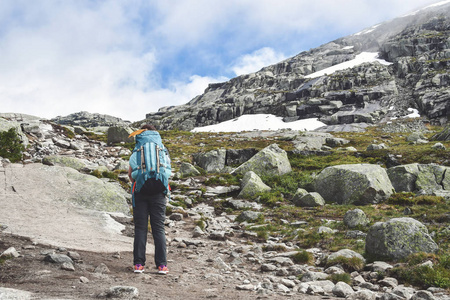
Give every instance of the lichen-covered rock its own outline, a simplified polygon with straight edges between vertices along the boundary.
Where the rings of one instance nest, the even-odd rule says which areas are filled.
[[[393,259],[402,259],[413,253],[420,252],[432,253],[437,251],[438,247],[429,234],[425,225],[415,219],[409,218],[395,218],[385,222],[378,222],[371,226],[367,235],[365,249],[366,253],[380,257],[385,257]]]
[[[353,210],[347,211],[344,216],[343,221],[346,226],[350,228],[354,228],[358,226],[365,226],[369,224],[369,220],[364,212],[360,209],[355,209]]]
[[[325,201],[321,195],[319,193],[315,192],[311,192],[306,194],[299,198],[294,197],[293,202],[296,206],[303,207],[312,207],[321,206],[325,205]]]
[[[86,160],[84,160],[74,157],[68,156],[54,155],[50,155],[43,158],[42,163],[46,165],[53,166],[60,166],[69,167],[74,169],[80,171],[86,168],[88,163]]]
[[[180,166],[180,175],[182,178],[192,176],[197,176],[201,174],[192,164],[184,162],[182,162]]]
[[[392,184],[397,192],[416,192],[421,190],[430,194],[437,190],[450,190],[450,169],[449,167],[432,164],[422,164],[414,163],[410,164],[397,166],[388,169],[387,172]]]
[[[338,251],[333,253],[328,256],[327,261],[329,263],[339,257],[351,258],[355,257],[359,259],[364,263],[365,263],[365,261],[364,257],[360,254],[352,250],[348,249],[342,249]]]
[[[243,211],[238,217],[238,219],[243,221],[252,222],[256,221],[261,215],[261,213],[252,211]]]
[[[281,175],[292,172],[292,169],[286,152],[282,149],[276,144],[272,144],[259,152],[255,155],[249,160],[234,170],[233,169],[232,173],[237,174],[244,174],[250,171],[255,172],[258,176],[269,175]]]
[[[113,126],[108,128],[107,135],[107,142],[109,145],[117,143],[133,143],[134,141],[134,137],[129,137],[130,133],[134,132],[132,131],[134,130],[127,126]]]
[[[353,164],[349,165],[341,165],[328,167],[320,172],[315,181],[315,190],[324,198],[326,202],[336,202],[339,204],[355,204],[359,205],[379,203],[390,197],[394,190],[385,169],[377,165],[367,164]]]
[[[248,171],[244,176],[241,183],[241,191],[238,196],[238,197],[248,199],[252,199],[254,198],[260,193],[271,190],[271,188],[265,184],[257,174],[252,171]]]
[[[218,173],[222,171],[225,167],[226,155],[226,149],[216,149],[218,150],[213,150],[206,153],[200,153],[194,154],[194,162],[208,173]]]

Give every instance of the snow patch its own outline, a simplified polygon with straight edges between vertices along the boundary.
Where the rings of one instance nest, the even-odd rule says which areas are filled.
[[[420,116],[420,115],[417,109],[409,108],[408,107],[408,111],[411,112],[411,113],[403,117],[404,118],[419,118]]]
[[[326,74],[330,75],[337,71],[338,71],[354,67],[363,63],[370,62],[378,61],[380,63],[384,65],[388,65],[393,64],[386,61],[378,58],[378,53],[374,52],[363,52],[355,56],[354,60],[347,61],[330,67],[305,76],[305,78],[311,78],[318,77],[322,76]]]
[[[201,127],[197,127],[192,130],[192,132],[237,132],[259,130],[270,130],[274,131],[282,129],[288,129],[306,131],[311,131],[327,125],[317,120],[317,118],[305,119],[292,122],[284,122],[281,117],[269,114],[256,114],[252,115],[243,115],[237,118],[217,124]]]

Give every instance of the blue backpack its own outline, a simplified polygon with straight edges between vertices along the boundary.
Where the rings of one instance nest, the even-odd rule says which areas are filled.
[[[129,161],[130,166],[132,170],[132,178],[135,180],[132,191],[133,195],[133,208],[134,206],[134,193],[140,191],[146,181],[151,178],[161,181],[165,189],[164,193],[168,195],[170,194],[169,183],[169,178],[171,175],[171,160],[167,149],[162,143],[160,135],[157,131],[147,130],[135,136],[136,144]]]

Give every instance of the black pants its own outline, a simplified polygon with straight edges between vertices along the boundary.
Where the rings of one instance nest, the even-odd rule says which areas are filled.
[[[135,194],[135,206],[133,211],[135,228],[134,247],[133,253],[134,257],[134,265],[138,264],[145,265],[146,259],[146,251],[148,228],[148,220],[150,215],[150,224],[155,246],[155,254],[154,259],[156,267],[163,265],[167,265],[166,251],[165,224],[166,196],[161,192],[153,192],[144,186],[140,192]]]

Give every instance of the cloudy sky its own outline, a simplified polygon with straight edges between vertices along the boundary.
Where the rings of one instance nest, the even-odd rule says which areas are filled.
[[[340,37],[355,33],[365,28],[440,1],[432,0],[173,0],[9,0],[0,0],[0,112],[24,113],[49,118],[81,111],[106,114],[133,121],[145,119],[145,113],[157,111],[162,106],[183,104],[202,93],[209,83],[225,81],[238,75],[249,73]]]

